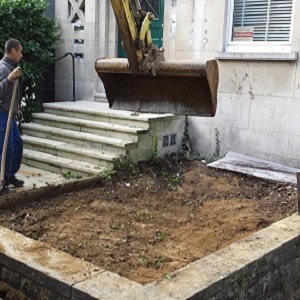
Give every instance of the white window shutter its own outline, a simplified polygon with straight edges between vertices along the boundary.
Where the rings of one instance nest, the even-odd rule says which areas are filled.
[[[290,38],[293,4],[293,0],[235,0],[234,4],[233,27],[254,27],[253,41],[276,41],[280,42],[284,41],[288,42]]]

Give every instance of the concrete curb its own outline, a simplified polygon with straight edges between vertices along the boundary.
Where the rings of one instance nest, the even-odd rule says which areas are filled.
[[[101,178],[99,176],[87,177],[89,178],[71,180],[57,183],[50,184],[46,186],[34,189],[24,190],[4,196],[0,196],[0,209],[9,208],[14,206],[17,204],[24,204],[32,202],[37,202],[46,199],[50,198],[55,197],[63,193],[73,192],[79,190],[84,189],[88,187],[93,187],[101,182]]]

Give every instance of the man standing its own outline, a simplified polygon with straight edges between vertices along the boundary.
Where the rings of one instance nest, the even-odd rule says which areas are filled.
[[[22,45],[18,40],[10,39],[5,43],[5,54],[0,63],[0,164],[2,159],[2,153],[9,111],[12,98],[14,83],[16,79],[22,77],[22,70],[17,65],[22,57]],[[24,181],[17,179],[15,176],[20,167],[23,153],[23,143],[17,124],[17,117],[22,118],[22,113],[20,109],[21,105],[21,90],[19,85],[17,89],[15,107],[13,108],[13,119],[8,140],[5,169],[5,178],[1,193],[7,195],[10,191],[8,187],[10,184],[16,187],[21,187],[24,185]]]

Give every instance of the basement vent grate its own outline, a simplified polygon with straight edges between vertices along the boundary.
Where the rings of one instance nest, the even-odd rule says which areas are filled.
[[[177,142],[176,133],[172,133],[174,134],[167,135],[163,135],[162,138],[162,147],[167,147],[176,145]]]
[[[162,147],[168,147],[169,145],[169,135],[166,135],[162,136]]]
[[[172,146],[176,145],[176,133],[172,134],[170,136],[170,146]]]

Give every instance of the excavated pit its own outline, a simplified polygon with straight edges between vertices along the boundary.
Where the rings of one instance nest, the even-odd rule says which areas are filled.
[[[172,285],[177,277],[180,283],[181,275],[187,266],[196,264],[219,252],[225,251],[240,240],[247,239],[253,244],[256,239],[251,238],[252,234],[275,222],[296,212],[296,189],[290,185],[274,183],[233,173],[210,169],[199,161],[189,161],[170,156],[169,160],[159,160],[140,164],[130,169],[122,169],[110,178],[93,178],[75,181],[25,192],[20,194],[1,199],[1,225],[19,232],[48,245],[53,246],[83,260],[92,262],[95,270],[105,276],[116,278],[124,278],[124,283],[133,285],[144,293],[146,289],[150,294],[159,287],[168,283]],[[44,259],[33,254],[32,260],[40,264],[46,263]],[[6,249],[5,241],[1,235],[2,248]],[[231,253],[234,262],[236,254],[239,258],[239,253]],[[33,250],[26,251],[26,257]],[[173,299],[187,299],[179,296]],[[47,269],[52,268],[48,261]]]

